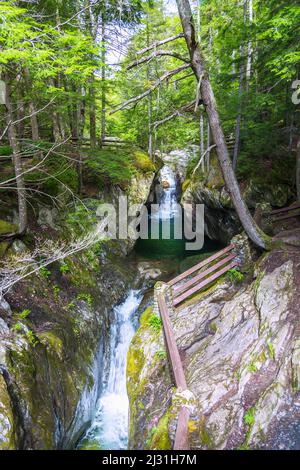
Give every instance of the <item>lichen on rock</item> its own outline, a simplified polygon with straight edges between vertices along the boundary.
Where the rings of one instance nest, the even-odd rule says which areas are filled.
[[[280,247],[261,257],[253,273],[238,287],[226,278],[206,292],[172,312],[172,321],[178,346],[185,351],[185,371],[188,385],[198,405],[198,415],[192,419],[190,426],[194,433],[190,440],[194,449],[281,448],[295,448],[298,442],[294,425],[299,406],[299,329],[297,325],[300,300],[296,286],[299,281],[300,252],[291,253]],[[143,411],[136,410],[131,416],[131,429],[147,428],[145,413],[156,416],[159,410],[160,416],[172,416],[170,400],[166,400],[162,376],[156,381],[152,373],[155,362],[154,356],[145,352],[146,339],[151,331],[142,326],[135,337],[141,339],[139,346],[143,355],[143,378],[147,377],[158,396],[150,399],[144,388],[136,387],[134,401],[143,401]],[[131,447],[142,448],[142,439],[146,437],[143,432],[139,437],[136,431],[131,434]],[[174,438],[176,423],[173,416],[173,423],[169,429],[170,443]],[[151,344],[159,344],[157,337],[151,337]],[[139,383],[137,376],[133,381]]]

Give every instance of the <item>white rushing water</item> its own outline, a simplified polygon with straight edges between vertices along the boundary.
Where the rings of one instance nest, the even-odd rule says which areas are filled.
[[[160,171],[159,179],[161,183],[165,182],[168,183],[169,187],[163,189],[159,202],[160,208],[159,212],[156,216],[163,220],[169,219],[175,217],[178,211],[177,199],[176,192],[176,183],[175,174],[171,167],[165,165]]]
[[[128,295],[125,301],[114,309],[114,314],[115,318],[111,327],[109,369],[108,381],[103,393],[99,399],[96,414],[91,426],[85,436],[84,440],[104,450],[127,449],[128,431],[128,419],[129,405],[126,387],[126,370],[127,354],[131,340],[135,332],[133,324],[133,317],[141,302],[142,298],[139,291],[131,290]]]

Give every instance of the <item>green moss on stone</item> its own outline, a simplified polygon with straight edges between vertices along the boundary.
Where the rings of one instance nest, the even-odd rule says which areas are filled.
[[[18,229],[16,225],[3,220],[0,220],[0,235],[4,235],[14,233],[18,230],[16,229]]]
[[[5,253],[9,245],[9,243],[7,242],[1,242],[0,245],[0,258],[3,257],[3,256]]]
[[[53,332],[48,331],[46,332],[42,332],[37,335],[39,339],[42,344],[46,345],[47,349],[51,349],[54,352],[60,357],[62,357],[63,349],[63,343],[62,339]]]
[[[159,421],[151,438],[151,442],[149,448],[152,450],[167,450],[171,449],[171,444],[168,431],[168,427],[170,418],[170,414],[169,409],[162,417]]]
[[[212,449],[213,447],[213,443],[211,438],[206,428],[205,422],[205,418],[203,416],[200,423],[199,438],[199,439],[201,446],[208,449]]]

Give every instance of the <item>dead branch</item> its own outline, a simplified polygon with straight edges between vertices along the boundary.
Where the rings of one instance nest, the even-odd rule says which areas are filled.
[[[49,265],[56,261],[61,260],[76,253],[89,248],[105,237],[105,229],[107,225],[107,218],[98,223],[94,231],[83,236],[82,238],[74,240],[70,242],[60,242],[56,243],[50,240],[39,246],[31,252],[26,252],[16,255],[16,257],[10,260],[6,260],[5,264],[1,262],[0,281],[0,298],[14,285],[25,278],[38,272],[41,268]]]
[[[179,54],[176,53],[171,51],[163,50],[155,50],[151,55],[144,57],[140,59],[137,59],[131,63],[127,66],[127,70],[131,70],[131,69],[140,65],[144,63],[148,63],[157,57],[168,56],[170,56],[182,61],[186,63],[188,63],[191,61],[187,58],[185,58]]]
[[[141,94],[121,104],[116,107],[111,112],[110,110],[110,114],[113,114],[123,109],[132,104],[136,103],[136,102],[141,100],[147,96],[155,90],[162,82],[166,80],[170,77],[181,72],[182,71],[190,67],[190,64],[183,64],[177,68],[170,71],[165,72],[148,90]]]
[[[202,156],[200,157],[199,161],[193,171],[192,176],[193,176],[201,164],[207,153],[209,153],[212,149],[216,147],[216,145],[214,144],[212,145],[206,149],[206,150]]]
[[[178,117],[182,115],[182,113],[187,112],[194,106],[195,102],[196,101],[193,101],[191,102],[177,110],[173,113],[165,118],[159,121],[157,121],[152,124],[153,128],[154,129],[158,129],[156,128],[164,124],[174,118]]]
[[[12,122],[12,121],[9,122],[0,137],[0,141],[2,140],[8,130],[11,125],[15,125],[38,114],[43,111],[50,105],[51,105],[56,98],[57,97],[53,97],[45,106],[37,110],[30,114],[23,117],[22,118]]]
[[[160,41],[158,41],[147,47],[137,52],[136,55],[142,55],[147,52],[160,46],[170,42],[184,37],[184,35],[185,34],[181,33],[180,34],[170,37]]]

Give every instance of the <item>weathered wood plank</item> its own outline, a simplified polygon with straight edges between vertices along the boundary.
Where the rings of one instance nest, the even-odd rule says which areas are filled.
[[[271,215],[281,214],[282,213],[294,210],[300,208],[300,202],[298,203],[296,203],[288,207],[280,208],[282,209],[273,210],[271,213]]]
[[[177,426],[176,430],[174,446],[173,449],[176,450],[190,450],[188,435],[188,423],[190,415],[189,411],[186,407],[182,407],[179,412]]]
[[[174,306],[178,305],[185,300],[200,290],[204,287],[208,285],[212,282],[220,277],[231,269],[238,265],[238,264],[235,260],[228,265],[202,282],[184,293],[176,298],[175,298],[173,302]]]
[[[184,284],[175,289],[174,290],[174,296],[176,297],[183,292],[207,276],[215,271],[216,271],[223,266],[234,259],[236,255],[233,253],[223,259],[210,267],[206,270],[197,275],[188,281]]]
[[[158,304],[162,320],[166,343],[168,353],[175,381],[176,387],[182,390],[187,389],[187,386],[184,372],[181,360],[177,346],[171,323],[167,306],[164,298],[162,294],[158,295]]]
[[[169,286],[172,286],[179,282],[208,264],[222,256],[230,251],[234,248],[234,247],[233,243],[227,247],[206,259],[191,268],[183,273],[174,278],[170,281],[168,283]]]
[[[274,218],[273,221],[274,222],[287,219],[294,218],[300,216],[300,212],[298,209],[298,212],[292,214],[284,215]]]

